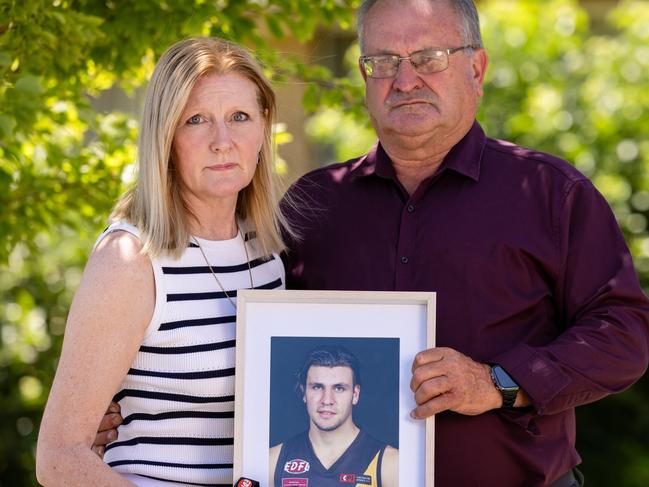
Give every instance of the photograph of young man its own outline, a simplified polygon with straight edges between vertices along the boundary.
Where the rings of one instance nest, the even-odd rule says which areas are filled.
[[[313,350],[309,353],[298,375],[298,385],[309,419],[307,430],[271,448],[270,454],[269,484],[278,487],[306,487],[310,485],[325,487],[349,484],[378,487],[398,486],[398,450],[383,441],[376,439],[358,427],[353,418],[353,410],[360,400],[361,390],[360,362],[350,351],[340,346],[324,346]]]

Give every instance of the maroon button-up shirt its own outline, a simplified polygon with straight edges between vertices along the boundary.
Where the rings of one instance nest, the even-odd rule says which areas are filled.
[[[496,410],[474,417],[445,412],[436,417],[436,486],[530,487],[548,484],[581,461],[576,451],[574,407],[628,387],[644,373],[649,359],[649,304],[638,283],[629,252],[609,206],[587,178],[562,159],[488,138],[477,123],[448,154],[437,172],[409,196],[397,179],[390,161],[380,144],[361,158],[315,170],[299,180],[289,191],[294,205],[285,205],[290,220],[302,235],[300,242],[290,242],[287,263],[287,287],[295,289],[437,291],[437,346],[452,347],[480,362],[495,362],[503,366],[533,400],[533,407],[520,410]]]

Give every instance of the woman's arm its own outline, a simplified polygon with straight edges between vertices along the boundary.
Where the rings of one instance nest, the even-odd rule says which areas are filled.
[[[44,485],[86,486],[91,485],[114,486],[132,485],[107,466],[91,449],[99,423],[114,394],[128,371],[143,339],[145,330],[152,316],[155,302],[155,287],[152,267],[149,258],[141,253],[141,244],[137,238],[125,232],[115,232],[104,239],[91,255],[76,293],[68,316],[62,353],[43,418],[38,441],[36,470],[38,481]]]

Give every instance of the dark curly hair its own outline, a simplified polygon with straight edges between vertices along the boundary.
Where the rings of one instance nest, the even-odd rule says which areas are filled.
[[[360,385],[361,381],[360,365],[358,360],[354,354],[344,347],[340,346],[320,346],[310,351],[306,356],[302,366],[297,373],[297,387],[300,392],[306,385],[307,374],[311,366],[316,366],[330,367],[343,366],[348,367],[352,369],[353,386]]]

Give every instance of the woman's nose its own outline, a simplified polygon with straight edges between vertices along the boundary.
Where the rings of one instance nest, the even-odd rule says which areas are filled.
[[[210,144],[210,149],[215,152],[219,151],[224,152],[230,149],[232,145],[232,140],[229,128],[226,123],[220,122],[214,122],[210,136],[211,137]]]

